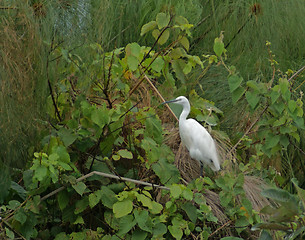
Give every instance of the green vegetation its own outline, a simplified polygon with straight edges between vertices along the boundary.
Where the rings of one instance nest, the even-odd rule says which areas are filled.
[[[304,28],[297,20],[304,8],[300,1],[295,0],[285,4],[274,1],[246,4],[242,1],[218,3],[214,1],[101,1],[35,1],[24,3],[4,0],[0,10],[4,13],[0,18],[1,67],[0,126],[1,171],[0,182],[0,238],[9,239],[258,239],[301,239],[304,235],[305,186],[303,156],[304,135],[303,70],[302,64],[304,48],[298,43],[305,33]],[[160,103],[180,95],[188,96],[192,105],[191,114],[209,130],[217,142],[224,169],[216,174],[207,170],[204,178],[199,177],[199,168],[180,143],[175,122],[180,110],[174,107],[172,112]],[[280,16],[292,9],[285,22]],[[277,25],[288,30],[272,32]],[[276,6],[277,12],[269,5]]]

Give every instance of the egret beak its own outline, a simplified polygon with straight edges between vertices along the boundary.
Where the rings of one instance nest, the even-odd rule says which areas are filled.
[[[174,99],[172,100],[166,101],[160,104],[163,104],[161,105],[175,102],[179,101],[175,99]]]

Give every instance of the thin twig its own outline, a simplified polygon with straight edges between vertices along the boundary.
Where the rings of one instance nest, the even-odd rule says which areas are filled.
[[[289,83],[295,76],[296,76],[304,70],[305,70],[305,65],[301,68],[291,76],[288,80]]]
[[[224,224],[220,227],[216,229],[213,233],[212,233],[207,237],[210,237],[214,235],[220,230],[229,224],[232,223],[232,220],[230,220]]]
[[[157,188],[167,190],[171,190],[167,187],[159,185],[155,185],[155,184],[142,181],[124,177],[122,177],[111,174],[95,171],[93,171],[77,179],[76,178],[76,182],[79,182],[84,180],[94,175],[96,175],[104,177],[111,178],[123,181],[132,182],[136,184],[153,187],[153,188]],[[55,190],[41,198],[41,201],[43,201],[52,196],[65,189],[66,187],[67,186],[63,186]]]

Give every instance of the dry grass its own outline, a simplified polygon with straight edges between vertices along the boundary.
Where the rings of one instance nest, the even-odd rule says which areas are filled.
[[[171,124],[167,125],[167,130],[170,134],[166,137],[166,142],[172,149],[175,155],[175,163],[180,172],[183,182],[187,183],[200,176],[200,167],[197,161],[190,158],[188,150],[181,144],[178,128],[176,128]],[[252,176],[245,176],[243,189],[244,187],[245,194],[252,204],[253,209],[258,212],[265,206],[270,204],[269,200],[265,198],[260,194],[263,189],[267,187],[267,185],[263,180],[258,177]],[[231,152],[231,147],[230,141],[221,134],[213,130],[212,135],[216,142],[219,156],[223,163],[225,159],[225,166],[223,171],[233,171],[236,165],[235,162],[235,152]],[[227,216],[225,215],[223,207],[221,205],[219,197],[217,193],[212,191],[206,190],[204,194],[207,203],[211,208],[213,213],[218,219],[221,226],[225,225],[229,220]],[[225,231],[228,235],[230,232],[230,228],[226,227],[221,231]],[[266,220],[266,216],[261,215],[262,220]]]

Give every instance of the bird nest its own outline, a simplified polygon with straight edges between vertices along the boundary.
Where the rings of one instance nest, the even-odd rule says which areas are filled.
[[[178,128],[168,125],[166,130],[170,132],[165,141],[166,144],[171,147],[175,155],[175,164],[179,170],[181,177],[186,184],[200,176],[200,167],[198,161],[194,160],[190,157],[189,153],[185,146],[181,142]],[[258,212],[265,206],[270,204],[270,201],[260,194],[263,189],[267,187],[267,184],[259,177],[244,175],[244,184],[243,188],[246,196],[252,204],[253,209]],[[223,171],[233,171],[236,164],[235,157],[235,153],[232,149],[230,141],[217,131],[211,131],[211,134],[216,143],[218,153],[221,164],[226,160],[222,167]],[[218,193],[206,189],[204,195],[207,203],[211,208],[214,216],[218,218],[220,224],[224,225],[230,221],[224,213],[224,209],[221,205]],[[262,220],[267,220],[265,216],[261,215]],[[241,198],[237,198],[237,201],[240,202]],[[229,229],[224,231],[230,231]]]

